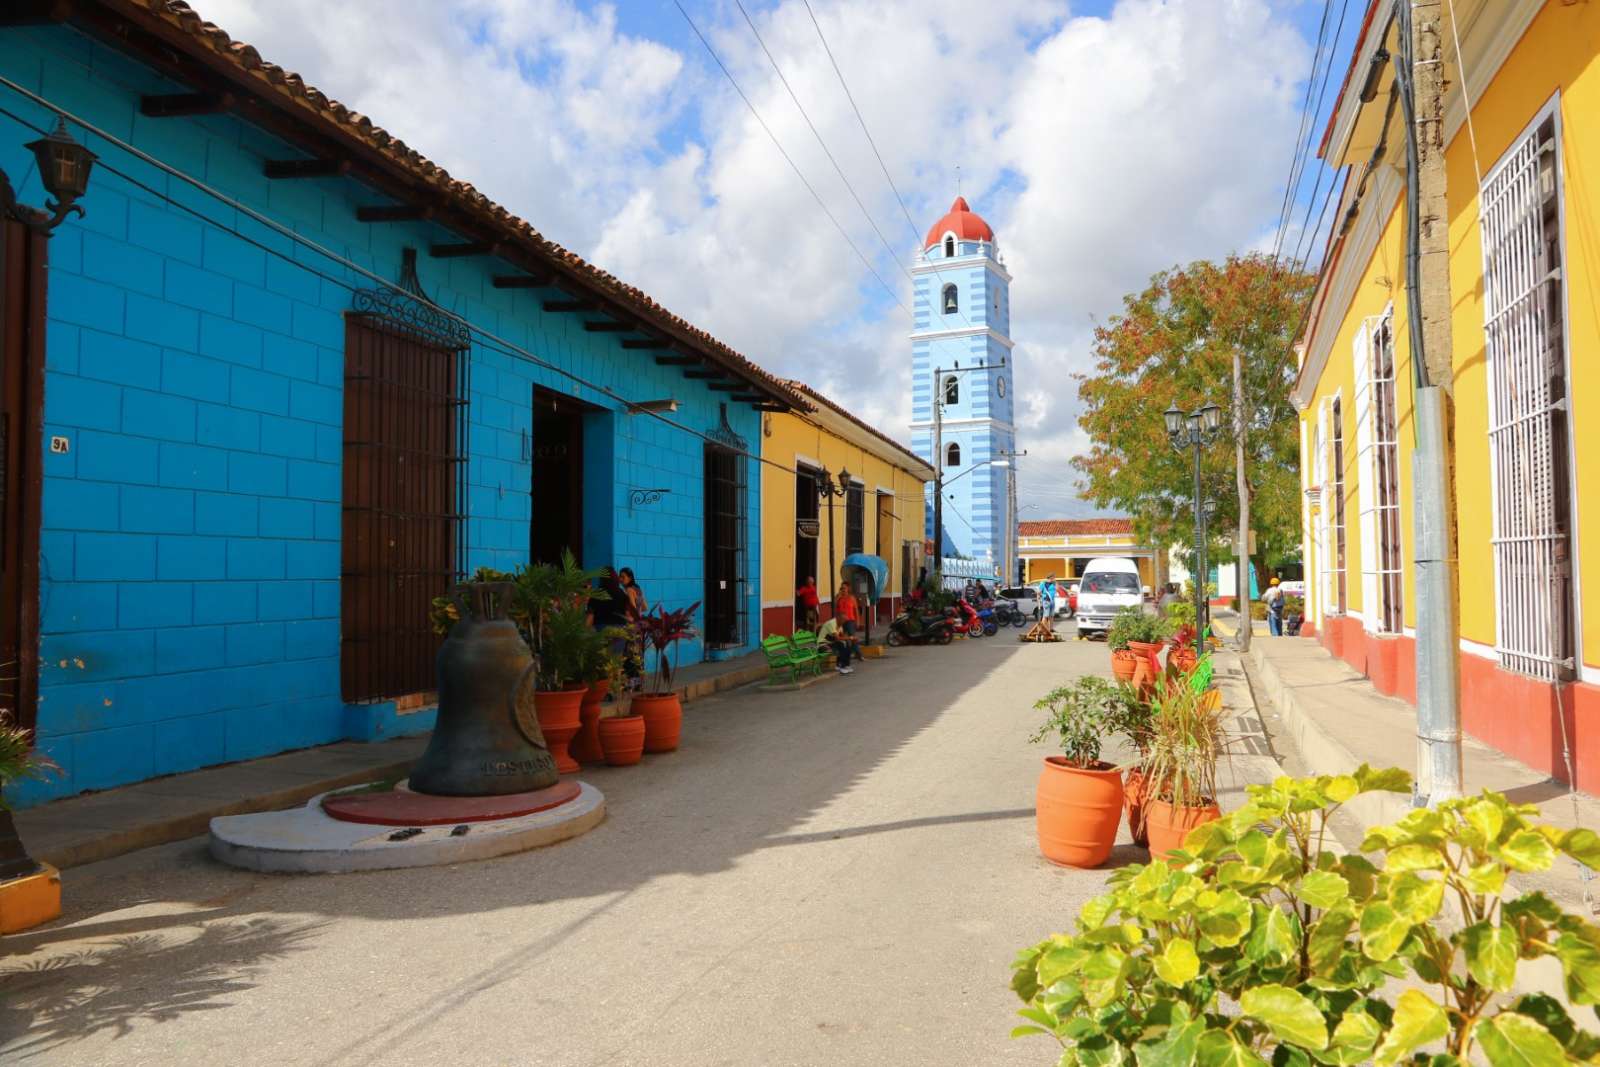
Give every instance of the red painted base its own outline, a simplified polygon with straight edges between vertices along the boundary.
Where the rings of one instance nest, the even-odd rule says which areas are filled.
[[[516,794],[482,797],[460,797],[423,794],[402,790],[379,793],[347,793],[325,797],[322,805],[326,814],[341,821],[394,826],[448,825],[515,818],[554,808],[576,799],[581,791],[579,782],[567,780],[545,789]]]

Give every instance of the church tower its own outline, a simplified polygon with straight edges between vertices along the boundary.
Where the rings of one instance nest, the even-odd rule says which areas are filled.
[[[991,227],[958,196],[947,214],[931,227],[913,266],[914,290],[912,429],[914,451],[938,469],[944,483],[943,530],[937,555],[967,558],[990,566],[1006,585],[1016,581],[1015,516],[1015,449],[1009,294],[1010,279]],[[927,540],[935,540],[933,487],[929,485]]]

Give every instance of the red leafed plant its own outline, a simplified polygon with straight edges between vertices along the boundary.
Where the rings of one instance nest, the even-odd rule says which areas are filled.
[[[1198,632],[1193,624],[1185,624],[1174,633],[1170,640],[1171,647],[1181,649],[1194,647]]]
[[[642,642],[657,652],[652,692],[656,694],[668,693],[675,665],[669,662],[668,653],[677,642],[697,635],[693,625],[693,614],[700,605],[698,601],[687,608],[668,612],[658,604],[653,611],[640,616],[632,625]]]

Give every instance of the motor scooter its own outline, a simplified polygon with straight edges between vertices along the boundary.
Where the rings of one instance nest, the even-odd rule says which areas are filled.
[[[973,607],[966,599],[962,598],[957,601],[955,606],[947,610],[947,614],[952,618],[953,632],[958,636],[977,638],[985,636],[984,622]]]
[[[950,644],[954,637],[952,620],[941,614],[926,614],[914,609],[902,613],[889,623],[886,640],[891,647],[899,647],[909,644]]]

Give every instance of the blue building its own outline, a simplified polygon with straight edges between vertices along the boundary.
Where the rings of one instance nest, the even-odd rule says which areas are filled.
[[[938,533],[939,556],[977,560],[1011,581],[1015,576],[1015,447],[1008,274],[990,226],[958,196],[947,214],[930,228],[912,272],[914,279],[912,430],[914,451],[939,469],[944,483],[943,530]],[[927,539],[935,541],[932,489],[930,485]]]
[[[98,154],[82,207],[46,237],[7,219],[2,237],[4,524],[0,531],[0,697],[62,768],[60,776],[14,789],[21,804],[341,739],[371,739],[430,729],[434,639],[424,618],[429,599],[481,564],[503,568],[573,549],[586,565],[632,565],[651,602],[678,608],[699,600],[700,641],[682,648],[681,661],[742,653],[758,641],[759,485],[746,444],[759,441],[762,411],[810,409],[788,386],[630,287],[565,250],[391,136],[202,21],[182,3],[83,2],[23,5],[32,20],[0,19],[0,164],[28,205],[47,199],[27,143],[65,117],[67,131]]]

